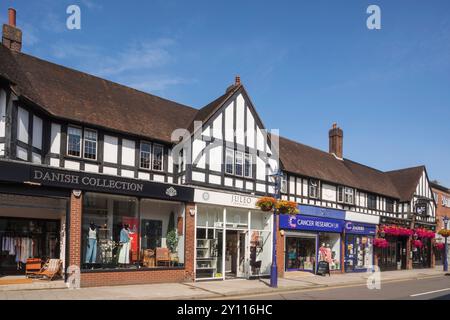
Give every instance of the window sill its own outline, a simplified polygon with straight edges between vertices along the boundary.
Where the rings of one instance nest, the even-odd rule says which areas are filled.
[[[65,160],[76,161],[81,162],[98,165],[101,165],[101,162],[97,160],[82,158],[83,157],[79,157],[68,155],[66,155],[62,158]]]

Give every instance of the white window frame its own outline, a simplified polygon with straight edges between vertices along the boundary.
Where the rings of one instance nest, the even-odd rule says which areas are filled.
[[[340,203],[344,203],[344,186],[338,186],[337,191],[337,202]],[[341,195],[341,199],[340,197]]]
[[[164,169],[164,146],[160,144],[157,144],[153,143],[152,146],[151,151],[152,149],[151,164],[151,170],[153,171],[162,172]],[[161,148],[161,160],[160,169],[155,169],[154,163],[155,159],[155,151],[157,148]]]
[[[83,131],[82,142],[82,149],[83,153],[82,154],[84,159],[89,160],[96,161],[98,157],[98,131],[94,129],[86,128],[85,127]],[[94,132],[96,137],[95,142],[95,158],[90,158],[85,156],[86,140],[86,133],[87,131]],[[88,140],[91,142],[92,142],[92,140]]]
[[[318,199],[319,197],[320,181],[316,179],[309,179],[308,184],[308,194],[310,198]],[[312,188],[315,188],[315,193],[313,196],[312,193]],[[316,185],[313,184],[316,183]]]
[[[235,154],[233,149],[229,148],[226,148],[225,155],[225,166],[224,170],[226,174],[228,174],[233,175],[234,173]],[[228,172],[227,169],[229,164],[230,165],[232,169],[232,172]],[[228,160],[229,156],[233,157],[230,164]]]
[[[238,176],[243,177],[244,175],[244,156],[243,152],[239,151],[237,151],[236,150],[234,159],[235,159],[234,163],[235,167],[234,172],[235,170],[235,175]],[[241,167],[241,174],[238,174],[238,172],[237,168],[239,164]],[[240,158],[240,163],[238,163],[238,158]]]
[[[152,143],[146,141],[142,141],[140,142],[139,157],[139,168],[142,169],[147,170],[151,170],[153,162],[152,161],[152,156],[153,152]],[[142,146],[143,144],[148,145],[150,148],[150,152],[146,151],[144,152],[149,154],[149,162],[148,167],[146,167],[142,166],[142,152],[143,154]]]
[[[355,200],[355,191],[354,189],[349,187],[345,187],[344,190],[344,202],[347,204],[354,204]],[[348,200],[348,197],[351,197],[351,201]]]
[[[253,163],[251,154],[247,153],[245,153],[244,156],[244,167],[243,174],[244,172],[244,177],[248,178],[252,178],[253,174],[252,169],[252,163]],[[249,170],[249,174],[247,176],[246,174],[246,163],[248,160],[249,166],[248,165]]]
[[[70,124],[67,128],[66,155],[72,157],[78,158],[82,158],[83,152],[83,132],[82,128],[77,126],[71,125]],[[79,137],[80,137],[80,141],[79,156],[73,155],[69,153],[69,148],[70,132],[69,134],[70,129],[74,129],[78,130],[80,134]]]

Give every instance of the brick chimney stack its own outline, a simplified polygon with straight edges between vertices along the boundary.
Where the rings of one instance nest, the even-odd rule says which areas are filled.
[[[329,134],[329,153],[333,154],[337,157],[341,159],[343,158],[343,131],[342,129],[338,127],[336,123],[334,123],[332,128],[330,129]]]
[[[22,31],[16,27],[16,10],[12,8],[9,8],[8,11],[9,23],[3,25],[2,44],[12,51],[21,51],[22,47]]]

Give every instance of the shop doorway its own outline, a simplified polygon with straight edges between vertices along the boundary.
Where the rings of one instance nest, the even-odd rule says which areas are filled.
[[[0,277],[8,276],[25,275],[27,271],[27,263],[28,259],[34,259],[34,266],[38,265],[38,261],[43,263],[50,259],[60,259],[64,267],[66,248],[65,233],[66,235],[65,224],[68,200],[67,199],[1,194],[0,207]]]
[[[380,258],[379,263],[380,270],[383,271],[401,270],[406,269],[407,259],[406,249],[407,247],[407,237],[388,237],[386,238],[389,243],[388,247],[382,249]]]
[[[226,233],[225,260],[225,278],[228,279],[246,277],[246,260],[247,252],[246,248],[247,238],[247,232],[239,230],[227,230]]]

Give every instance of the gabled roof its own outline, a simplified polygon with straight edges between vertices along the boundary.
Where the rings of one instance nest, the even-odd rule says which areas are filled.
[[[201,121],[205,124],[239,89],[245,94],[243,85],[234,85],[218,98],[199,110],[78,71],[45,61],[20,52],[13,52],[0,44],[0,77],[13,83],[12,88],[20,96],[39,106],[46,112],[55,117],[84,124],[100,126],[108,129],[170,143],[173,130],[183,128],[193,131],[194,121]],[[280,137],[280,159],[284,169],[292,173],[352,187],[405,201],[411,199],[424,168],[420,167],[388,172],[383,172],[346,159],[339,159],[328,153],[285,138]]]
[[[238,90],[242,88],[242,85],[234,85],[228,89],[224,94],[205,106],[199,110],[190,124],[188,128],[191,133],[194,129],[194,121],[200,121],[204,124],[220,109],[227,100],[235,94]]]
[[[419,166],[417,167],[409,168],[398,170],[386,172],[386,174],[391,180],[394,184],[399,192],[400,196],[400,201],[407,201],[411,200],[416,190],[418,184],[423,173],[425,169],[425,166]]]
[[[450,193],[450,188],[446,188],[448,187],[442,185],[438,182],[437,181],[434,181],[430,182],[430,185],[433,189],[437,189],[442,191],[446,193]]]
[[[14,89],[29,100],[45,109],[49,113],[56,117],[87,124],[91,124],[126,133],[150,138],[170,143],[171,133],[178,128],[186,128],[192,121],[198,110],[190,107],[81,72],[39,59],[23,53],[10,51],[0,44],[0,75],[15,83]]]

